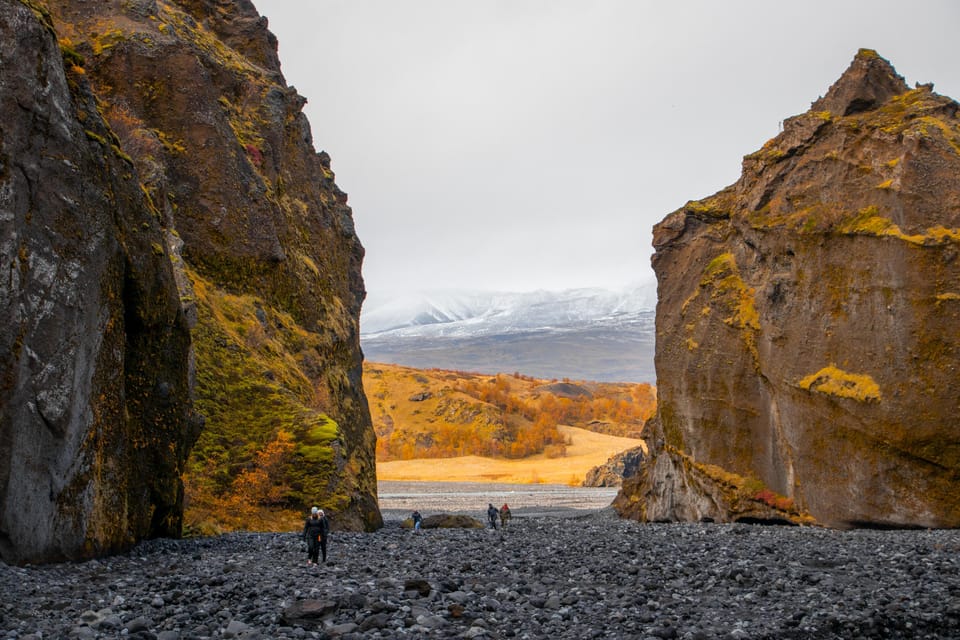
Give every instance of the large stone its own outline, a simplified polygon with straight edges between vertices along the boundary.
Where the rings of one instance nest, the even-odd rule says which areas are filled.
[[[303,599],[294,602],[283,610],[281,618],[284,624],[291,626],[298,626],[308,628],[319,628],[323,626],[325,620],[331,619],[340,607],[336,601],[311,599]]]
[[[435,514],[423,518],[421,525],[423,529],[444,528],[484,528],[484,524],[473,517],[462,514]]]
[[[910,90],[887,62],[872,51],[860,50],[850,68],[807,113],[785,120],[783,132],[743,160],[743,176],[731,187],[670,214],[655,228],[653,265],[658,278],[657,339],[658,416],[651,429],[651,459],[636,478],[626,483],[615,504],[622,513],[649,520],[766,518],[806,512],[829,526],[960,527],[960,331],[960,123],[957,103],[923,86]]]
[[[646,454],[643,446],[638,446],[616,454],[612,456],[602,465],[595,467],[588,471],[582,484],[586,487],[617,487],[622,485],[624,478],[636,475],[643,464]]]

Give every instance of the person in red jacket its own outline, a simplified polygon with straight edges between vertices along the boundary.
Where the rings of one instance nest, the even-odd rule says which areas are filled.
[[[505,502],[500,510],[500,515],[501,527],[505,529],[512,516],[512,514],[507,504]]]

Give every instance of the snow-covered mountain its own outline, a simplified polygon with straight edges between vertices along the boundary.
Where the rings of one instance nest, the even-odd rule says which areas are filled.
[[[436,292],[367,302],[361,317],[361,342],[367,360],[393,363],[420,368],[441,368],[488,372],[518,372],[539,377],[610,381],[654,382],[653,353],[656,292],[654,283],[644,283],[615,291],[597,288],[519,293],[461,292]]]
[[[397,336],[442,337],[487,335],[569,327],[580,327],[598,322],[611,323],[653,310],[656,303],[655,283],[642,283],[618,290],[586,288],[557,291],[538,291],[521,293],[445,291],[415,294],[384,300],[367,300],[361,318],[361,336],[382,338],[387,333]]]

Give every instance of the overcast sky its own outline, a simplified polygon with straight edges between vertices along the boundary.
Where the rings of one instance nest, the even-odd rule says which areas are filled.
[[[934,82],[936,91],[960,100],[960,1],[772,1],[510,0],[253,0],[279,39],[284,78],[305,97],[316,149],[329,151],[339,186],[348,193],[360,239],[367,251],[363,271],[370,298],[384,298],[397,292],[445,288],[520,291],[588,286],[617,287],[650,278],[652,226],[688,200],[709,196],[739,178],[741,158],[777,134],[780,120],[805,111],[845,70],[860,47],[874,48],[909,82]]]

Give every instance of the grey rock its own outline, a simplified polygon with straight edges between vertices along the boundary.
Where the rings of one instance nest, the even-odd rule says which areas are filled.
[[[441,616],[437,615],[426,615],[417,617],[417,624],[428,629],[439,629],[445,627],[447,624],[447,620]]]
[[[386,613],[376,613],[365,618],[359,623],[358,630],[362,632],[373,630],[383,629],[390,625],[391,618],[390,614]]]
[[[323,620],[333,615],[339,609],[338,602],[327,600],[304,599],[296,602],[289,606],[283,611],[282,620],[287,624],[293,626],[317,627],[322,626]]]
[[[332,636],[336,637],[350,634],[358,629],[358,625],[352,622],[348,622],[341,624],[332,626],[326,631]]]
[[[137,617],[130,621],[124,625],[128,632],[129,633],[136,633],[149,630],[150,628],[154,626],[154,622],[150,619],[145,617]]]
[[[251,630],[250,626],[237,620],[231,620],[223,631],[222,633],[222,637],[227,638],[236,638],[248,634]]]
[[[67,78],[63,53],[53,32],[26,3],[0,1],[0,113],[4,114],[0,157],[0,250],[6,275],[0,283],[0,315],[5,321],[0,335],[0,374],[5,390],[0,396],[0,468],[6,469],[0,491],[1,559],[16,564],[86,558],[98,551],[123,550],[144,537],[179,534],[180,463],[196,439],[198,423],[187,400],[171,404],[168,397],[189,398],[189,336],[163,235],[128,164],[111,151],[108,132],[88,83]],[[153,424],[151,438],[168,458],[136,444],[137,438],[126,430],[142,423]],[[162,380],[170,384],[167,400],[155,395],[153,391]],[[141,324],[135,331],[124,318]]]

